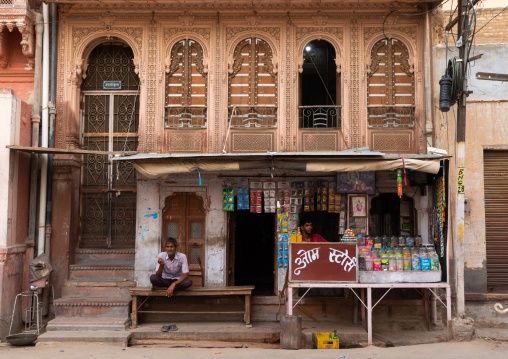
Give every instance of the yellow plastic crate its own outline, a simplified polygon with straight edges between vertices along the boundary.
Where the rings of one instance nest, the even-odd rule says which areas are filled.
[[[339,339],[329,339],[331,335],[333,337],[334,333],[315,333],[315,338],[316,348],[319,349],[339,349]]]

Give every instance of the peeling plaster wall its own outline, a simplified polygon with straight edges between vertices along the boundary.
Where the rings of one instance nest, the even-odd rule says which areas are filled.
[[[207,213],[205,227],[206,236],[205,241],[206,245],[205,260],[205,282],[207,286],[226,286],[226,258],[227,240],[226,213],[222,211],[222,181],[218,179],[216,174],[202,174],[202,185],[199,186],[196,173],[172,175],[166,180],[153,180],[142,178],[138,180],[137,205],[137,221],[135,267],[135,278],[139,286],[150,286],[149,276],[155,272],[156,256],[160,251],[162,227],[162,213],[167,197],[178,192],[193,192],[202,198]]]
[[[161,210],[159,207],[159,191],[160,185],[158,181],[154,181],[138,180],[137,193],[137,218],[136,223],[137,227],[135,245],[135,263],[134,278],[137,282],[138,286],[151,286],[149,276],[155,273],[156,259],[157,255],[160,251],[161,221]]]
[[[485,149],[508,150],[508,86],[507,82],[480,80],[476,79],[476,72],[506,73],[506,62],[502,60],[508,58],[508,45],[503,44],[476,45],[474,54],[483,54],[483,57],[472,64],[469,79],[469,89],[474,92],[468,97],[467,110],[466,139],[466,169],[465,196],[469,202],[465,209],[465,292],[486,292],[486,252],[483,165],[483,154]],[[436,129],[437,147],[446,149],[450,155],[454,155],[456,112],[456,106],[447,113],[442,113],[437,109],[439,101],[439,80],[444,73],[445,55],[445,47],[438,45],[435,49],[434,72],[436,115]],[[452,158],[450,169],[450,204],[454,203],[456,190],[456,169]],[[449,227],[453,238],[453,223]],[[448,59],[455,55],[449,51]]]

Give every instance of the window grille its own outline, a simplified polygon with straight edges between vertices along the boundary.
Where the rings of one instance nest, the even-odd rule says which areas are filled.
[[[229,110],[230,126],[233,128],[272,128],[277,126],[277,78],[273,64],[273,57],[271,48],[265,41],[258,38],[248,38],[239,43],[234,52],[234,62],[230,69],[229,82]]]
[[[203,51],[201,46],[195,40],[182,40],[172,47],[170,63],[166,68],[165,111],[165,128],[202,128],[206,127],[207,119],[207,75],[203,60]]]
[[[368,96],[368,128],[413,128],[415,124],[414,89],[414,75],[412,66],[409,63],[409,55],[407,47],[400,41],[396,39],[383,39],[376,43],[372,50],[367,92]]]

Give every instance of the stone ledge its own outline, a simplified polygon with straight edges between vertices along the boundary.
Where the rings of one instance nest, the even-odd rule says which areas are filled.
[[[466,293],[465,296],[465,300],[468,301],[499,301],[508,300],[508,293]]]

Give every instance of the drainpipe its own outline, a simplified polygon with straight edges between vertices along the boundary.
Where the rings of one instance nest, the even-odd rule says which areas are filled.
[[[56,101],[56,80],[57,32],[57,5],[51,2],[50,7],[51,19],[52,23],[51,36],[51,58],[50,65],[51,69],[50,74],[50,104],[48,105],[49,109],[49,148],[55,148],[55,131],[56,111],[55,107]],[[46,253],[49,257],[50,251],[50,244],[52,228],[51,225],[52,197],[53,154],[48,155],[48,167],[47,190],[46,224],[46,236],[45,240],[46,244]]]
[[[40,100],[41,81],[42,53],[43,18],[42,14],[38,13],[36,15],[35,25],[36,39],[35,58],[34,81],[33,110],[31,122],[32,122],[31,147],[38,147],[39,143],[40,109],[41,105]],[[31,154],[30,193],[29,226],[29,244],[35,245],[37,194],[38,155],[37,154]]]
[[[48,147],[48,114],[49,92],[49,16],[48,5],[43,3],[42,8],[44,25],[43,42],[42,89],[42,110],[41,133],[41,147]],[[40,184],[39,207],[38,241],[37,246],[39,255],[45,252],[46,199],[47,195],[47,154],[40,154]]]

